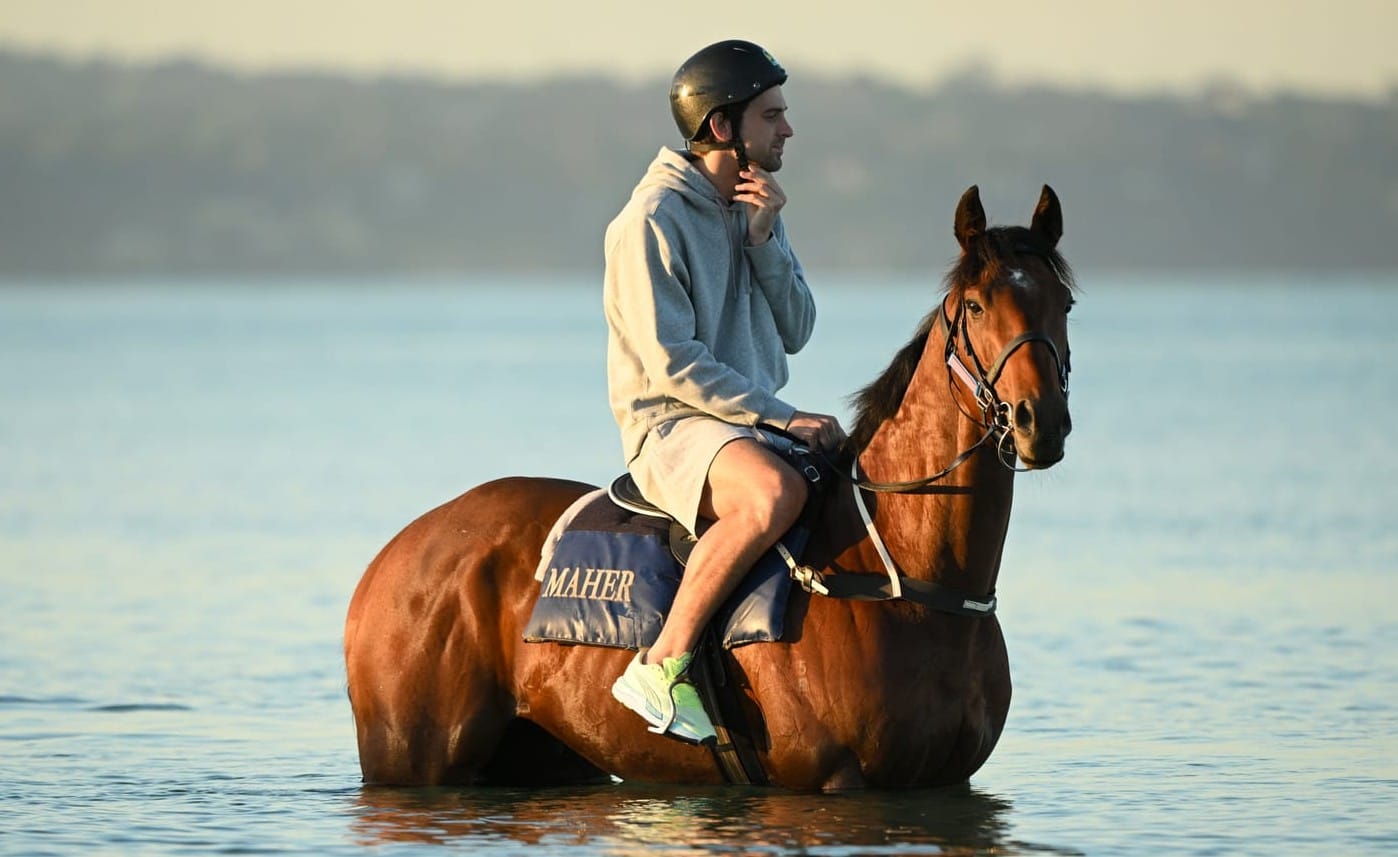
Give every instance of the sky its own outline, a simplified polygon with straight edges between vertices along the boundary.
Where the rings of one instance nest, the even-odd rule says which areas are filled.
[[[701,4],[628,0],[47,0],[0,0],[0,46],[71,56],[150,60],[189,57],[249,71],[308,69],[369,75],[385,73],[465,79],[529,79],[593,72],[635,81],[669,75],[684,58],[709,42],[736,37],[758,41],[794,73],[862,74],[916,87],[933,85],[947,75],[980,68],[1004,83],[1044,82],[1130,93],[1196,90],[1227,80],[1259,92],[1283,91],[1377,99],[1398,90],[1398,0],[997,0],[985,3],[873,0]]]

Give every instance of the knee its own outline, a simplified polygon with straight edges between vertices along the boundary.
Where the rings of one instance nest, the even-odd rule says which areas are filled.
[[[804,479],[789,467],[780,466],[767,473],[759,486],[749,495],[752,500],[749,511],[762,531],[778,537],[792,526],[798,519],[805,505],[808,495],[808,487]]]

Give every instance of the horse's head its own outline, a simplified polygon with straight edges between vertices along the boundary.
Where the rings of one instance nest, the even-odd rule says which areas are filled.
[[[1068,397],[1069,347],[1066,321],[1073,301],[1071,272],[1056,248],[1063,231],[1060,204],[1052,189],[1045,184],[1029,227],[988,227],[977,187],[968,188],[958,204],[954,231],[963,253],[949,275],[948,295],[942,309],[948,332],[947,357],[951,367],[975,393],[984,421],[997,423],[1026,468],[1047,468],[1063,458],[1065,438],[1071,430]]]

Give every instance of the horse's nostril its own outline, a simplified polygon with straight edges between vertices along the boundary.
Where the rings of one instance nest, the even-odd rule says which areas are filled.
[[[1034,410],[1032,405],[1028,399],[1024,399],[1019,402],[1014,411],[1014,424],[1016,429],[1022,432],[1032,432],[1034,428]]]

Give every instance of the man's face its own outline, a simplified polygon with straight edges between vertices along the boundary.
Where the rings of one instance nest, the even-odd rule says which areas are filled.
[[[780,85],[766,90],[748,104],[742,117],[741,130],[749,160],[771,173],[781,169],[784,144],[795,133],[786,118],[787,106]]]

